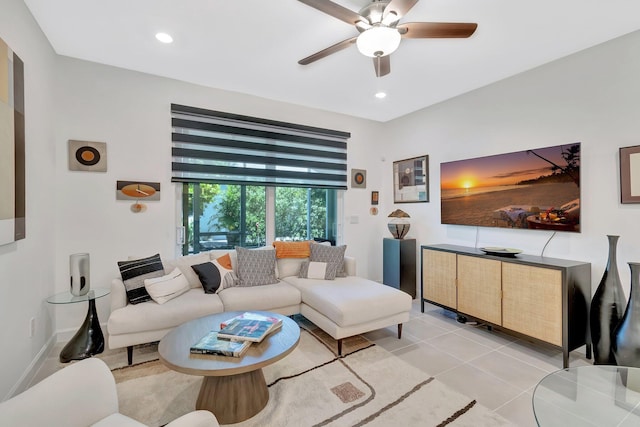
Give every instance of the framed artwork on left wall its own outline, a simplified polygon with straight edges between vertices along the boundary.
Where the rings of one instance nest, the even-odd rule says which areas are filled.
[[[15,52],[0,38],[0,246],[26,238],[25,179],[25,116],[24,93],[24,64]]]

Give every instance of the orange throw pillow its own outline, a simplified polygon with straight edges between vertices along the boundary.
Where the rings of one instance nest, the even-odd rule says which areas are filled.
[[[229,270],[232,270],[232,264],[231,259],[229,254],[228,253],[216,259],[217,262],[223,267]]]
[[[310,256],[310,241],[300,241],[290,242],[274,241],[273,245],[276,251],[276,258],[306,258]]]

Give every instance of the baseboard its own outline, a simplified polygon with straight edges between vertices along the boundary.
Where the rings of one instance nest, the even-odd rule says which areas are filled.
[[[8,399],[22,392],[28,388],[47,357],[58,340],[56,334],[55,334],[50,337],[27,367],[18,381],[9,391],[7,395],[4,397],[3,401]]]
[[[45,362],[45,361],[50,354],[54,346],[59,343],[64,343],[69,341],[77,331],[77,329],[69,328],[71,329],[59,330],[51,336],[39,351],[31,362],[27,367],[17,382],[9,391],[2,401],[6,400],[22,392],[31,386],[33,380]],[[107,342],[106,328],[106,324],[100,324]]]

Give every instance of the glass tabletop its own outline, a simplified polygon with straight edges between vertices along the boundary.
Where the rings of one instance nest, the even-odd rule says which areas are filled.
[[[76,296],[72,295],[69,291],[62,292],[54,295],[47,298],[47,302],[53,304],[67,304],[81,302],[99,298],[106,296],[110,293],[110,289],[106,288],[92,288],[87,294],[80,296]]]
[[[589,426],[600,427],[613,426],[628,427],[640,425],[640,368],[599,365],[592,365],[563,369],[550,374],[543,378],[536,387],[533,394],[533,408],[537,424],[542,427],[555,426]]]

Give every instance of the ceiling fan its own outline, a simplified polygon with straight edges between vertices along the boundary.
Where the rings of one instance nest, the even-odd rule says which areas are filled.
[[[412,22],[399,24],[399,21],[419,0],[372,0],[357,13],[329,0],[299,0],[300,2],[354,26],[360,34],[335,44],[298,61],[302,65],[307,65],[350,46],[355,43],[362,54],[373,58],[376,75],[381,77],[390,73],[390,54],[397,49],[402,38],[466,38],[472,35],[477,27],[477,23]]]

